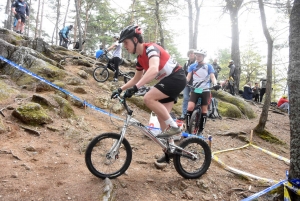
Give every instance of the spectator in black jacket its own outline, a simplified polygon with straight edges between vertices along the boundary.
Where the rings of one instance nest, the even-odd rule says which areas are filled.
[[[29,8],[27,3],[22,0],[16,0],[12,5],[12,11],[15,16],[15,17],[18,21],[15,29],[17,33],[22,34],[24,33],[24,29],[26,20],[29,16]]]
[[[218,74],[220,72],[221,68],[217,62],[217,58],[216,60],[215,58],[212,64],[213,67],[215,71],[214,75],[215,73],[215,77],[217,80]]]

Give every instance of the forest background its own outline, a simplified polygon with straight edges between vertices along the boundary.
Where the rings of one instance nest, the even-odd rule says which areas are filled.
[[[120,1],[96,0],[26,0],[30,6],[30,17],[26,26],[25,34],[32,38],[39,37],[51,44],[58,45],[58,31],[67,25],[74,24],[75,28],[70,34],[71,39],[76,42],[81,34],[81,40],[85,40],[84,51],[92,56],[101,44],[106,47],[112,43],[112,35],[121,31],[126,26],[130,24],[139,24],[144,29],[144,37],[146,42],[162,42],[164,46],[182,66],[187,58],[186,53],[190,48],[198,49],[203,48],[209,52],[206,61],[211,63],[213,59],[217,58],[222,69],[218,81],[225,80],[228,76],[228,60],[233,59],[232,46],[233,39],[232,32],[232,21],[227,6],[230,0],[215,0],[209,1],[187,0],[169,0],[165,1],[151,0],[124,0]],[[240,67],[240,80],[239,89],[243,89],[244,84],[250,81],[254,83],[267,76],[267,44],[261,24],[258,1],[244,0],[240,6],[238,12],[239,41]],[[271,101],[277,101],[280,96],[287,93],[288,46],[290,1],[264,1],[268,28],[274,41],[272,68],[272,89]],[[0,26],[11,29],[13,19],[10,11],[10,7],[13,0],[8,0],[0,2],[0,18],[2,22]],[[123,57],[129,59],[135,58],[123,50]]]

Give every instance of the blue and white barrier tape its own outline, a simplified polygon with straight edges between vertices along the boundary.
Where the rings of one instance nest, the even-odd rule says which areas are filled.
[[[270,191],[275,189],[287,182],[287,180],[284,180],[280,181],[280,182],[269,187],[261,191],[246,198],[240,201],[250,201],[255,199],[261,196],[262,195],[266,194],[267,192],[271,192]]]
[[[23,72],[45,83],[51,86],[56,89],[61,91],[67,95],[80,102],[83,103],[83,106],[87,106],[95,110],[108,115],[117,119],[124,121],[125,120],[117,116],[113,115],[108,112],[97,107],[75,96],[66,90],[58,86],[43,78],[30,71],[15,63],[7,59],[2,56],[0,56],[0,60],[2,60],[14,67]]]

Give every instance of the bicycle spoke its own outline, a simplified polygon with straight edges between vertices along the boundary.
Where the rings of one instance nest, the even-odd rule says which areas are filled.
[[[123,148],[120,148],[118,153],[113,157],[115,158],[106,158],[109,153],[109,151],[113,145],[115,140],[108,138],[107,138],[98,142],[94,148],[93,149],[91,155],[91,160],[94,167],[98,172],[101,172],[107,174],[111,174],[116,172],[119,171],[124,164],[124,158],[126,158],[126,150],[125,152]]]
[[[186,171],[191,173],[196,172],[203,167],[205,159],[204,151],[201,145],[194,143],[196,144],[189,144],[185,149],[185,150],[190,152],[196,155],[197,157],[198,158],[194,160],[186,157],[181,157],[180,160],[182,167]]]

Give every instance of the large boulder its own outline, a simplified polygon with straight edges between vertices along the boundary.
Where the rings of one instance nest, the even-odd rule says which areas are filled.
[[[15,109],[12,113],[13,116],[19,119],[23,122],[27,124],[34,125],[39,125],[47,123],[51,123],[53,122],[44,109],[37,103],[29,102],[22,105]]]
[[[66,118],[75,117],[75,115],[74,111],[69,102],[65,99],[58,95],[53,95],[53,97],[57,103],[58,103],[60,107],[59,110],[59,114],[62,118]]]
[[[249,103],[248,103],[241,98],[237,96],[233,96],[225,91],[220,90],[218,91],[212,91],[212,93],[213,97],[217,98],[222,101],[225,102],[229,103],[236,106],[241,112],[244,115],[248,118],[250,119],[255,118],[255,113]],[[219,110],[222,110],[222,103],[221,106],[220,105]],[[228,107],[228,104],[227,105]]]
[[[0,40],[0,55],[12,61],[17,64],[18,64],[41,77],[49,81],[60,80],[64,78],[66,74],[64,71],[53,65],[45,61],[43,56],[41,60],[38,55],[42,55],[41,54],[29,48],[25,47],[18,47],[11,44],[1,39]],[[6,63],[0,63],[0,68],[3,74],[10,75],[11,79],[15,81],[19,85],[27,85],[35,83],[36,79],[31,76],[26,74]]]

